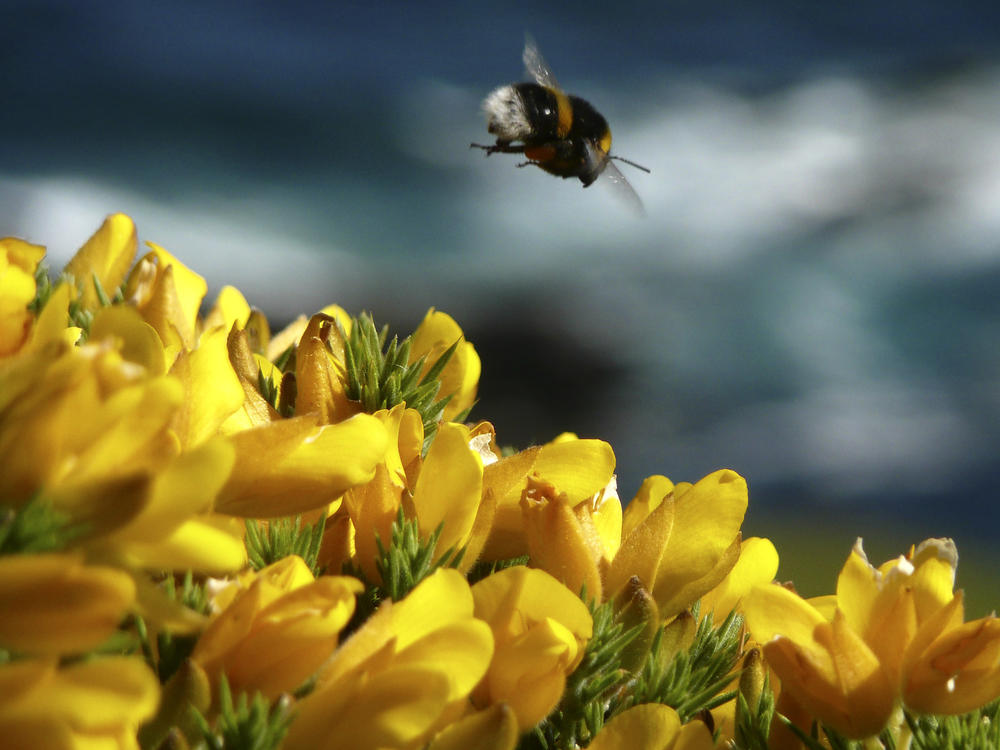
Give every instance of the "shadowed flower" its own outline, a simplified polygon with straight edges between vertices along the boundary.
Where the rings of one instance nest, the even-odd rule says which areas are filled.
[[[217,685],[219,674],[225,674],[234,693],[259,691],[270,699],[297,688],[321,666],[337,647],[339,634],[354,612],[356,595],[364,588],[355,578],[326,575],[315,580],[302,559],[293,554],[222,590],[215,600],[223,605],[200,636],[190,657],[208,674],[211,686]]]
[[[439,556],[451,548],[465,548],[461,569],[466,570],[473,564],[488,533],[492,512],[491,498],[483,498],[483,461],[479,452],[472,447],[474,437],[470,429],[461,424],[442,422],[425,456],[421,457],[424,432],[419,412],[399,405],[388,411],[382,410],[373,415],[383,423],[392,440],[372,482],[345,493],[343,505],[355,528],[356,562],[369,580],[380,581],[375,562],[377,554],[376,537],[386,546],[391,535],[391,529],[401,506],[408,517],[417,518],[421,538],[426,540],[440,527],[436,550]]]
[[[128,574],[110,567],[85,565],[80,554],[41,554],[37,555],[13,555],[0,557],[0,648],[29,653],[54,654],[80,652],[95,648],[113,633],[135,598],[135,585]]]
[[[238,569],[246,558],[239,532],[226,520],[211,516],[213,499],[232,469],[233,449],[218,437],[187,453],[179,454],[173,424],[183,399],[180,384],[170,376],[149,377],[143,369],[127,362],[108,344],[68,347],[56,344],[0,363],[0,461],[5,467],[0,476],[0,496],[15,510],[34,498],[51,506],[83,531],[76,541],[96,558],[132,567],[187,568],[217,572]]]
[[[697,719],[682,726],[677,713],[670,707],[660,704],[639,704],[611,718],[598,733],[588,747],[594,750],[698,750],[712,750],[715,746],[711,733],[705,724]]]
[[[0,737],[5,748],[111,748],[115,750],[139,750],[136,734],[139,725],[155,713],[160,692],[156,676],[139,658],[109,657],[77,662],[59,667],[55,659],[22,660],[0,665]]]
[[[525,510],[521,503],[522,497],[529,484],[529,477],[552,487],[544,493],[547,497],[561,496],[570,509],[586,503],[592,506],[594,497],[601,497],[614,476],[615,458],[611,446],[603,441],[577,438],[566,434],[542,446],[535,446],[488,464],[484,470],[484,488],[492,493],[496,499],[496,513],[492,531],[483,551],[484,558],[490,560],[513,558],[530,553],[530,544],[525,524]]]
[[[462,716],[467,709],[469,694],[484,675],[493,653],[493,639],[488,626],[473,616],[473,599],[467,582],[458,571],[441,568],[418,585],[407,597],[398,602],[387,601],[336,653],[320,675],[315,690],[298,704],[296,716],[284,745],[285,750],[362,750],[393,747],[402,750],[421,748],[435,733]]]
[[[472,586],[476,616],[488,622],[497,646],[487,677],[475,692],[474,702],[481,706],[504,702],[515,712],[521,732],[528,730],[550,713],[562,697],[567,677],[582,659],[586,642],[592,637],[593,623],[589,609],[577,596],[545,571],[515,565],[491,575]]]

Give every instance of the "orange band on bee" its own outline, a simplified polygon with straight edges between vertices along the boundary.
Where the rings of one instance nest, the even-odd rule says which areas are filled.
[[[609,130],[602,136],[598,144],[598,146],[601,152],[606,155],[610,152],[612,136]]]
[[[555,94],[558,112],[558,122],[557,133],[559,138],[565,138],[571,130],[573,119],[573,108],[567,95],[559,89],[548,89]]]
[[[541,162],[547,162],[552,160],[556,157],[556,152],[554,147],[547,145],[541,145],[543,146],[525,147],[524,152],[525,156],[532,161]]]

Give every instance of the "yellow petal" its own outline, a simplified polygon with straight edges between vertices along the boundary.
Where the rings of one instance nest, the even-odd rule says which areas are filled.
[[[442,423],[422,465],[413,494],[413,502],[422,536],[429,537],[439,526],[443,526],[437,549],[442,552],[450,548],[461,546],[467,541],[475,519],[482,493],[483,469],[481,458],[468,447],[468,428],[452,423]]]
[[[227,338],[227,346],[230,363],[243,389],[244,399],[242,407],[229,417],[220,427],[221,434],[229,434],[278,420],[280,417],[277,411],[261,394],[260,378],[264,377],[278,393],[277,403],[281,403],[280,385],[283,375],[273,364],[251,351],[248,332],[233,326]]]
[[[602,562],[607,565],[612,561],[619,550],[622,538],[623,518],[623,510],[616,490],[612,495],[603,490],[596,506],[590,514],[601,542],[602,552]]]
[[[494,641],[489,626],[481,620],[471,618],[440,627],[397,653],[393,661],[394,666],[419,666],[428,670],[435,669],[447,675],[449,680],[449,692],[447,699],[451,701],[465,698],[485,675],[494,651]]]
[[[510,706],[517,716],[519,726],[525,731],[535,725],[555,708],[564,693],[567,675],[577,663],[582,650],[571,632],[553,619],[546,619],[535,624],[518,637],[497,645],[496,654],[487,679],[488,695],[491,702],[503,702]]]
[[[285,594],[257,613],[253,629],[235,645],[226,658],[226,672],[233,687],[249,691],[257,690],[272,698],[296,688],[318,669],[336,648],[339,634],[354,612],[355,597],[362,585],[355,579],[337,576],[325,576]]]
[[[155,676],[141,659],[126,657],[108,657],[76,663],[60,670],[59,679],[47,689],[43,701],[62,708],[75,726],[84,730],[100,730],[114,724],[121,724],[123,729],[133,729],[142,721],[153,715],[159,701],[159,683]]]
[[[624,538],[617,554],[609,567],[605,582],[605,589],[608,595],[614,595],[623,588],[631,578],[636,577],[647,590],[651,590],[656,583],[663,556],[668,546],[674,528],[675,504],[671,502],[661,503],[638,523],[632,526],[632,530]],[[628,511],[626,510],[626,527],[628,527]]]
[[[747,626],[754,640],[763,645],[774,639],[783,636],[796,643],[811,643],[816,627],[826,622],[825,618],[813,607],[796,594],[776,584],[754,586],[744,602],[744,613]]]
[[[299,342],[296,354],[296,383],[297,387],[295,407],[296,414],[315,414],[321,423],[330,423],[344,419],[359,411],[359,405],[347,398],[344,385],[346,374],[345,365],[331,352],[328,342],[340,340],[332,317],[318,313],[311,318]]]
[[[841,725],[830,723],[851,738],[864,738],[878,733],[887,723],[896,702],[896,683],[891,681],[875,655],[871,652],[858,634],[850,628],[843,616],[838,614],[830,625],[832,639],[829,645],[838,677],[840,688],[846,697],[847,721]]]
[[[555,486],[573,505],[596,494],[607,486],[614,472],[615,458],[611,445],[603,441],[590,439],[553,442],[542,446],[533,465],[533,472],[539,477]]]
[[[733,610],[740,606],[743,599],[754,586],[768,583],[775,579],[779,563],[778,554],[773,544],[766,538],[752,537],[742,541],[739,559],[722,582],[701,599],[701,613],[705,615],[712,611],[714,622],[718,624]]]
[[[496,513],[496,500],[491,490],[487,490],[480,501],[474,523],[469,535],[469,540],[466,546],[465,554],[457,567],[463,574],[467,574],[472,567],[480,558],[482,551],[491,532]]]
[[[365,576],[371,581],[381,581],[375,561],[378,554],[377,540],[382,540],[383,545],[391,536],[392,523],[396,520],[401,502],[402,488],[391,480],[389,471],[383,462],[376,465],[373,478],[367,483],[349,490],[344,495],[344,505],[355,530],[356,563],[360,566]]]
[[[937,639],[913,659],[904,677],[903,698],[908,707],[922,713],[947,714],[962,714],[989,703],[1000,695],[1000,621],[993,615],[951,629]]]
[[[68,308],[75,290],[69,283],[61,282],[56,285],[48,300],[36,319],[31,331],[30,339],[27,346],[31,349],[37,349],[55,341],[65,341],[71,345],[76,344],[81,332],[80,328],[68,326],[69,320]]]
[[[46,253],[45,246],[36,245],[14,237],[0,238],[0,256],[5,257],[9,264],[33,275]]]
[[[235,323],[239,329],[243,329],[251,314],[251,309],[244,295],[236,288],[226,284],[220,291],[212,308],[205,318],[204,326],[206,330],[220,326],[229,332]]]
[[[851,626],[859,633],[864,633],[868,627],[879,592],[878,579],[882,577],[870,564],[863,550],[862,539],[858,538],[838,577],[837,586],[837,604]]]
[[[238,570],[246,565],[246,551],[243,539],[244,528],[238,520],[226,516],[212,515],[186,520],[162,538],[154,543],[131,541],[121,545],[127,555],[135,564],[148,569],[184,570],[189,569],[210,574],[221,575]]]
[[[656,590],[654,597],[658,596],[657,604],[663,617],[670,617],[685,610],[723,580],[738,560],[741,543],[741,535],[739,531],[729,547],[722,552],[714,566],[700,577],[689,580],[677,588],[661,587]]]
[[[501,459],[484,467],[484,491],[491,491],[496,499],[496,511],[492,529],[482,554],[484,558],[490,560],[507,559],[528,553],[527,544],[523,529],[520,499],[527,478],[541,449],[540,447],[533,447],[509,457]]]
[[[298,705],[298,712],[283,746],[287,750],[305,749],[312,750],[354,750],[388,748],[401,748],[417,750],[435,729],[448,703],[449,686],[447,677],[438,670],[409,667],[389,670],[375,675],[361,688],[354,687],[341,712],[332,713],[312,695]]]
[[[95,275],[108,297],[112,297],[117,289],[122,284],[135,256],[137,245],[136,230],[131,218],[119,213],[108,216],[102,225],[66,265],[64,272],[72,275],[81,291],[81,303],[86,310],[96,310],[100,305],[93,279]]]
[[[649,514],[653,512],[674,489],[674,484],[666,477],[659,475],[654,475],[645,479],[636,495],[627,505],[624,511],[622,534],[622,538],[627,537]]]
[[[514,750],[519,737],[519,732],[516,716],[506,704],[498,703],[484,710],[469,715],[455,722],[438,734],[428,747],[428,750],[468,750],[472,748],[479,750]]]
[[[67,403],[66,407],[75,408],[77,416],[82,418],[85,407],[93,410],[86,422],[74,420],[71,414],[65,414],[66,422],[54,426],[63,431],[62,443],[77,447],[78,466],[75,476],[79,479],[123,474],[130,467],[147,470],[165,462],[174,454],[173,438],[167,430],[183,395],[178,381],[165,375],[118,390],[103,402],[95,401],[86,404],[82,399]]]
[[[925,619],[952,600],[958,557],[957,550],[953,541],[949,539],[929,539],[918,545],[912,561],[915,569],[912,578],[917,614],[920,621]]]
[[[116,341],[123,358],[142,366],[153,375],[162,375],[166,370],[165,353],[161,339],[153,327],[146,323],[134,308],[124,305],[112,305],[98,310],[91,325],[89,340],[95,342],[107,339]]]
[[[84,565],[81,556],[69,554],[45,554],[0,557],[0,643],[3,647],[18,651],[53,654],[85,651],[96,647],[113,633],[135,597],[135,586],[127,574],[110,567]]]
[[[28,339],[32,325],[33,317],[27,306],[36,295],[36,282],[33,274],[34,268],[22,268],[11,255],[18,252],[10,246],[32,248],[36,247],[22,241],[9,238],[0,240],[0,357],[17,352]],[[39,248],[43,254],[45,249]]]
[[[318,426],[312,417],[298,417],[279,421],[234,434],[231,438],[238,452],[233,473],[217,499],[216,508],[221,512],[250,517],[270,518],[294,514],[328,504],[350,488],[367,482],[374,476],[375,468],[385,454],[387,439],[385,428],[377,419],[365,414],[360,414],[338,424]]]
[[[184,401],[175,423],[175,429],[183,446],[194,447],[216,434],[225,420],[242,406],[244,399],[244,390],[229,360],[228,343],[228,330],[221,328],[203,334],[197,350],[180,353],[170,372],[184,385]]]
[[[216,437],[203,443],[193,450],[182,453],[158,472],[153,482],[151,497],[141,513],[115,536],[120,541],[156,542],[195,514],[206,514],[212,511],[215,498],[229,477],[235,461],[235,449],[229,441],[221,437]]]
[[[676,593],[692,582],[702,579],[716,567],[733,544],[743,520],[747,505],[747,487],[744,479],[731,470],[721,470],[704,477],[687,491],[679,494],[676,489],[671,501],[675,507],[673,528],[653,585],[649,588],[664,617],[669,617],[694,600],[685,602],[676,600]],[[697,597],[709,589],[703,587],[702,591],[691,590],[688,597]]]
[[[144,320],[156,330],[166,351],[174,355],[178,352],[195,347],[195,331],[187,319],[176,288],[173,266],[159,267],[153,254],[147,254],[132,269],[126,287],[126,300],[138,309]]]
[[[680,728],[680,719],[672,708],[661,704],[651,703],[637,705],[611,718],[600,731],[588,747],[594,750],[667,750],[672,747]]]
[[[207,284],[204,278],[185,266],[174,256],[159,245],[147,241],[146,245],[152,250],[150,254],[156,258],[161,269],[170,269],[180,308],[183,324],[181,328],[182,332],[190,331],[193,335],[197,328],[198,313],[203,299],[207,291]],[[228,333],[228,327],[224,330]]]
[[[522,501],[525,531],[533,565],[549,573],[573,592],[586,591],[586,596],[602,601],[602,583],[598,565],[602,557],[603,547],[588,513],[577,514],[564,495],[553,496],[554,488],[536,480],[529,480],[532,490],[526,491]]]
[[[423,581],[405,598],[393,607],[391,615],[391,626],[397,637],[396,650],[403,650],[413,643],[447,624],[465,620],[473,615],[473,596],[468,583],[462,575],[453,569],[441,568]]]
[[[159,699],[159,684],[154,674],[139,658],[121,657],[102,657],[78,662],[56,669],[52,663],[28,660],[0,667],[0,694],[5,698],[0,703],[0,725],[6,718],[3,714],[14,714],[26,718],[41,718],[54,723],[62,723],[81,735],[113,737],[134,733],[140,723],[153,715]]]
[[[756,586],[744,604],[747,625],[753,638],[762,644],[766,659],[782,681],[782,690],[790,692],[810,713],[846,736],[856,739],[870,736],[883,728],[891,713],[895,698],[895,689],[873,652],[850,627],[842,614],[837,613],[831,623],[801,598],[778,585]]]
[[[441,388],[438,397],[454,394],[445,408],[443,418],[447,421],[451,420],[474,403],[481,367],[480,360],[472,344],[463,340],[462,330],[450,316],[431,308],[412,336],[411,361],[415,361],[422,356],[427,355],[425,371],[431,367],[438,357],[457,341],[461,341],[439,377]]]
[[[529,622],[540,622],[550,617],[556,619],[581,640],[588,640],[592,634],[593,622],[588,608],[576,595],[550,575],[543,571],[522,566],[514,566],[489,575],[472,586],[476,616],[490,623],[495,634],[513,636],[522,633]]]
[[[693,720],[682,726],[675,741],[669,750],[714,750],[716,746],[712,737],[712,733],[703,721]]]

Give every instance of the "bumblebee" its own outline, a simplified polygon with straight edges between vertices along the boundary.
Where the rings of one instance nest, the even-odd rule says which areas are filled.
[[[471,147],[483,149],[486,156],[496,153],[518,153],[528,158],[517,167],[534,165],[551,174],[564,178],[576,177],[587,187],[603,174],[638,211],[642,213],[642,205],[638,196],[611,160],[617,159],[649,173],[648,169],[628,160],[610,154],[611,132],[606,119],[586,100],[563,92],[533,40],[528,36],[522,58],[527,72],[536,82],[521,82],[498,87],[487,96],[482,106],[488,120],[488,132],[497,136],[495,145],[471,144]]]

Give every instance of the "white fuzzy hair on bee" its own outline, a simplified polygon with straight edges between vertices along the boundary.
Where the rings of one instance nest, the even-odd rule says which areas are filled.
[[[482,108],[488,119],[488,131],[504,141],[523,140],[532,134],[533,129],[528,117],[523,99],[513,85],[505,85],[497,88],[490,93],[483,102]]]

